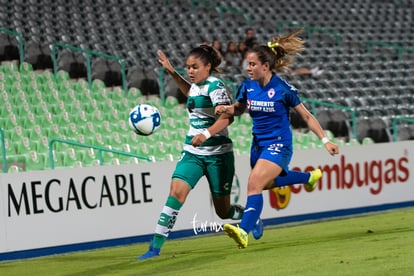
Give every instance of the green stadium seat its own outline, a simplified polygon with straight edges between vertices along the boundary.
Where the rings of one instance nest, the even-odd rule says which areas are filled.
[[[364,137],[362,140],[361,144],[364,145],[375,144],[375,141],[370,137]]]
[[[18,72],[19,68],[18,63],[17,61],[3,61],[0,67],[1,67],[2,71],[7,74],[12,74]]]
[[[56,168],[60,168],[64,167],[63,165],[63,161],[65,153],[65,151],[63,151],[53,150],[53,154],[54,166]],[[50,165],[49,163],[49,165],[48,168]],[[50,160],[49,161],[50,163]]]
[[[325,134],[327,138],[331,141],[335,141],[335,138],[333,132],[327,129],[324,129]]]
[[[346,146],[346,139],[343,137],[339,137],[338,139],[338,136],[335,140],[335,142],[339,147],[343,147]]]
[[[23,171],[25,170],[20,167],[16,165],[10,165],[7,172],[10,173],[18,173]]]
[[[246,154],[250,153],[251,138],[241,135],[240,135],[233,139],[232,138],[233,142],[234,148],[238,150],[240,154]]]
[[[103,151],[102,154],[104,164],[109,164],[110,162],[113,158],[117,158],[118,154],[114,154],[113,152],[107,151]],[[110,144],[104,144],[106,145],[102,145],[102,147],[109,149],[114,149],[114,147]]]
[[[252,121],[250,116],[249,113],[246,112],[240,115],[240,117],[239,122],[243,124],[250,125],[252,124]]]
[[[63,83],[66,82],[70,82],[70,76],[68,72],[63,70],[58,70],[57,75],[56,73],[55,80],[58,81],[59,81]]]
[[[90,144],[87,142],[90,142],[88,139],[88,141],[86,140],[86,136],[84,134],[80,133],[75,137],[75,139],[74,140],[80,143],[85,144]]]
[[[119,158],[117,157],[113,157],[112,159],[111,157],[110,164],[113,165],[121,165],[121,162]]]
[[[178,129],[177,127],[178,138],[180,141],[184,141],[185,138],[187,134],[188,130],[189,129],[185,128],[179,127]]]
[[[251,127],[244,124],[241,124],[236,121],[237,122],[233,122],[229,127],[229,133],[230,137],[236,137],[240,135],[244,136],[251,137]]]
[[[75,137],[79,134],[79,130],[78,129],[77,124],[71,121],[66,127],[61,127],[63,130],[64,135],[68,136],[69,137]]]
[[[14,150],[16,154],[24,154],[32,150],[35,151],[37,150],[37,146],[35,143],[31,143],[31,140],[27,137],[21,137],[14,139],[13,144]]]
[[[178,120],[176,118],[170,117],[161,117],[161,125],[160,129],[174,130],[175,129],[178,127],[182,127],[182,123]]]
[[[345,146],[360,146],[361,144],[357,138],[353,138],[349,139],[349,141],[345,143]]]
[[[65,167],[79,167],[80,164],[79,163],[76,154],[75,150],[73,147],[69,147],[67,150],[62,152],[63,154],[62,159],[63,157],[62,164]]]
[[[9,103],[9,98],[8,93],[3,89],[5,89],[3,84],[1,83],[0,82],[0,87],[1,95],[3,103]]]
[[[123,155],[119,155],[119,159],[121,164],[137,164],[145,162],[148,162],[144,160],[136,157],[127,156]]]
[[[114,88],[116,89],[108,90],[107,93],[107,98],[108,98],[115,102],[118,102],[125,98],[125,93],[122,89],[118,88]]]
[[[112,123],[111,125],[110,121],[106,120],[102,122],[101,123],[100,132],[103,134],[108,134],[112,133]]]
[[[107,114],[100,111],[101,110],[94,109],[87,115],[88,121],[91,121],[97,124],[98,124],[107,119],[108,117],[108,115]]]
[[[171,143],[170,149],[170,153],[171,153],[174,159],[175,160],[179,160],[180,156],[183,149],[183,141],[177,140],[173,140]]]
[[[49,141],[48,136],[44,135],[40,137],[40,140],[38,144],[38,152],[48,152],[49,146]]]
[[[18,167],[11,169],[15,172],[17,172],[26,171],[27,169],[26,162],[27,164],[27,157],[28,159],[27,153],[23,154],[9,154],[6,156],[7,164],[8,168],[10,169],[11,165],[12,166]]]
[[[95,96],[95,92],[96,94],[100,94],[100,91],[103,91],[101,90],[106,89],[106,85],[105,85],[104,81],[103,81],[99,79],[95,79],[92,81],[92,85],[91,89]]]
[[[293,137],[292,135],[293,142],[301,145],[308,144],[306,143],[310,142],[309,136],[305,133],[300,131],[293,131]]]
[[[136,154],[146,156],[153,156],[154,154],[154,146],[153,144],[145,143],[140,143],[137,149],[137,150]]]
[[[33,67],[32,64],[26,62],[22,62],[24,63],[20,64],[20,68],[19,68],[21,73],[27,74],[33,71]]]
[[[101,133],[105,133],[110,132],[112,128],[112,124],[108,121],[99,122],[99,124],[97,124],[91,121],[90,121],[83,125],[82,126],[82,130],[83,128],[85,132],[90,133],[96,133],[100,132]]]
[[[171,117],[176,119],[177,120],[182,120],[183,118],[187,118],[188,114],[186,109],[181,105],[177,105],[171,109],[167,109],[168,113],[168,117]]]
[[[60,132],[60,126],[58,124],[54,123],[53,123],[48,127],[43,127],[46,129],[47,133],[47,137],[51,138],[49,139],[56,138],[60,138],[64,135]]]
[[[154,156],[156,161],[163,161],[167,160],[171,161],[174,160],[173,155],[172,155],[170,150],[171,146],[169,143],[165,143],[162,141],[157,141],[153,148],[153,152],[152,152]]]
[[[147,103],[154,106],[158,108],[159,107],[163,106],[163,105],[162,101],[160,97],[155,95],[149,95],[146,100],[146,104]]]
[[[132,131],[127,120],[126,119],[124,120],[115,120],[111,122],[111,128],[118,131],[120,134],[125,133]]]
[[[124,142],[121,136],[118,132],[113,132],[112,134],[107,137],[110,138],[106,141],[110,144],[116,149],[120,150]]]
[[[167,96],[165,100],[165,107],[168,108],[174,108],[179,105],[179,102],[177,98],[173,96]]]
[[[94,138],[95,136],[94,142],[95,140],[95,144],[93,145],[99,146],[103,146],[105,145],[104,138],[101,132],[96,132]]]
[[[98,105],[100,106],[100,109],[104,109],[105,110],[109,108],[117,108],[115,107],[114,106],[114,101],[112,99],[108,98],[105,98],[101,100]]]
[[[77,160],[81,161],[82,166],[94,166],[99,165],[99,161],[96,156],[95,151],[93,148],[82,148],[76,150]]]
[[[77,111],[73,113],[71,117],[73,122],[79,125],[86,123],[88,120],[89,122],[89,115],[83,110],[77,110]]]
[[[132,88],[129,88],[127,95],[128,100],[134,102],[135,102],[139,99],[138,98],[142,97],[142,93],[140,89],[135,87],[130,87]]]
[[[28,171],[41,170],[45,170],[43,169],[48,168],[47,159],[47,154],[45,153],[38,153],[35,151],[30,151],[29,154],[29,156],[26,161]]]
[[[33,139],[37,139],[40,140],[40,137],[46,133],[41,127],[40,125],[36,124],[38,122],[35,122],[32,126],[29,138]]]

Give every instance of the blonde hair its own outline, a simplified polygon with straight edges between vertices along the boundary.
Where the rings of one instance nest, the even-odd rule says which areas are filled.
[[[277,72],[285,72],[293,63],[295,57],[301,53],[304,49],[304,45],[305,41],[297,35],[303,32],[303,29],[298,29],[286,35],[281,35],[274,37],[269,41],[267,45],[261,45],[253,48],[248,52],[255,52],[262,63],[269,62],[270,68]]]

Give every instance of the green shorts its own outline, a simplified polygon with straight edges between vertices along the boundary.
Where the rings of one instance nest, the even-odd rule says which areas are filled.
[[[215,197],[230,195],[231,191],[232,183],[235,171],[234,158],[234,153],[232,152],[216,155],[207,156],[201,155],[195,155],[187,151],[183,151],[181,158],[178,162],[171,179],[179,179],[185,182],[193,189],[201,178],[201,177],[205,175],[208,181],[211,194]]]

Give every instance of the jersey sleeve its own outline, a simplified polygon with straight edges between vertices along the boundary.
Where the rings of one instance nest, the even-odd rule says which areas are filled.
[[[236,96],[236,101],[242,103],[246,104],[247,102],[247,84],[246,80],[239,85]]]
[[[286,84],[286,89],[284,94],[283,95],[284,103],[290,107],[294,107],[300,104],[301,102],[300,98],[299,98],[297,89],[293,86],[285,82]]]
[[[232,98],[229,92],[226,88],[224,83],[221,81],[217,81],[212,84],[210,90],[209,95],[211,99],[213,107],[217,106],[218,105],[228,105],[232,104]]]

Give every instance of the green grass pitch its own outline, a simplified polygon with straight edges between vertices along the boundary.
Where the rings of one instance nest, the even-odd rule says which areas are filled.
[[[136,261],[135,258],[146,251],[148,244],[142,243],[124,246],[50,256],[23,260],[0,262],[0,271],[1,275],[136,275],[338,275],[414,275],[414,208],[400,209],[343,218],[295,224],[266,227],[263,238],[257,241],[250,237],[249,246],[245,249],[237,249],[235,243],[223,233],[204,235],[191,238],[167,240],[160,257],[143,261]]]

